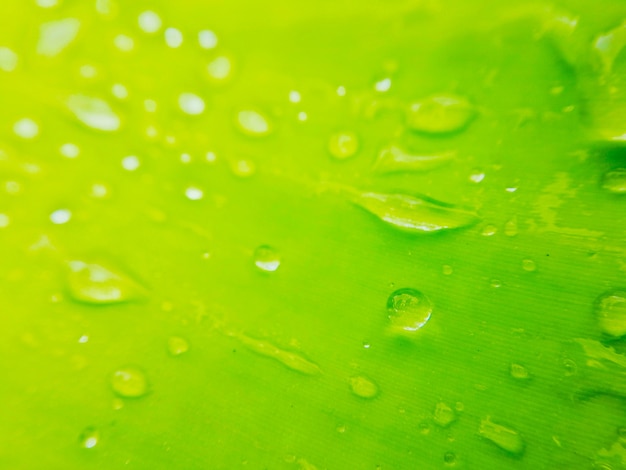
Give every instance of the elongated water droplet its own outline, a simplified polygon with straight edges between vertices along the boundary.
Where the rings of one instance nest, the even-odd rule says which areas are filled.
[[[451,161],[456,153],[451,151],[431,154],[421,154],[407,151],[400,147],[395,145],[391,145],[381,150],[373,169],[374,173],[385,174],[414,171],[418,172],[431,170]]]
[[[145,396],[149,390],[149,385],[144,372],[138,368],[133,366],[129,366],[116,370],[111,376],[110,381],[113,391],[118,395],[125,398],[137,398]]]
[[[358,150],[359,145],[358,138],[353,132],[340,132],[332,135],[329,141],[328,147],[331,154],[334,157],[341,160],[354,156]]]
[[[475,114],[473,106],[463,97],[452,95],[433,95],[410,105],[407,116],[407,125],[412,129],[421,132],[433,134],[443,134],[457,132],[465,128],[473,118]]]
[[[256,111],[250,110],[239,111],[237,115],[237,122],[241,131],[247,135],[256,136],[263,136],[269,134],[270,130],[270,125],[265,116]]]
[[[598,323],[602,332],[613,337],[621,337],[626,335],[626,290],[615,290],[602,295],[596,300],[595,309]]]
[[[267,245],[262,245],[255,250],[254,255],[254,262],[257,268],[262,271],[269,272],[274,272],[279,268],[280,264],[280,257],[277,251],[271,247]]]
[[[401,194],[382,194],[369,192],[360,194],[353,198],[353,202],[395,228],[406,232],[418,234],[428,233],[471,226],[480,220],[477,214],[453,206],[433,199],[422,197],[417,197]]]
[[[321,373],[319,366],[297,353],[279,348],[268,341],[255,339],[242,334],[231,334],[250,350],[258,354],[275,360],[281,363],[288,368],[306,375],[317,375]]]
[[[602,185],[603,188],[608,191],[615,194],[626,194],[626,168],[619,168],[610,171],[605,174],[603,178]]]
[[[431,317],[433,308],[432,304],[428,298],[418,290],[410,288],[403,288],[395,291],[388,297],[387,306],[392,331],[395,333],[406,334],[412,334],[424,327]]]
[[[456,414],[454,410],[444,402],[440,402],[436,405],[433,417],[433,421],[437,424],[442,427],[447,427],[451,424],[456,420]]]
[[[88,427],[83,430],[79,437],[79,442],[81,446],[86,449],[92,449],[96,447],[100,439],[100,433],[96,428],[92,427]]]
[[[349,379],[349,384],[352,391],[355,395],[361,398],[369,399],[373,398],[378,395],[379,390],[377,385],[371,380],[363,376],[357,376]]]
[[[37,48],[37,53],[48,57],[52,57],[58,54],[70,44],[74,40],[78,33],[80,26],[79,20],[72,18],[68,18],[60,20],[54,21],[42,24],[40,28],[40,33]]]
[[[518,432],[513,429],[492,422],[490,417],[487,417],[480,422],[479,434],[492,442],[502,449],[514,455],[521,455],[524,450],[524,443]]]
[[[69,273],[68,271],[67,280],[69,292],[72,298],[77,301],[97,305],[105,305],[121,303],[138,299],[143,297],[143,290],[137,283],[126,276],[119,274],[100,265],[96,264],[90,264],[77,260],[68,262]]]
[[[106,101],[100,99],[79,94],[70,96],[67,102],[68,107],[82,123],[91,128],[109,132],[118,130],[120,126],[120,119],[113,111]]]

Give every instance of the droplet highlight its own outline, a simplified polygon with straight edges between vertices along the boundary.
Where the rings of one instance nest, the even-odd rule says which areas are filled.
[[[275,249],[270,246],[266,245],[262,245],[257,248],[254,253],[254,263],[257,268],[262,271],[267,272],[275,272],[279,268],[281,263],[279,254]]]

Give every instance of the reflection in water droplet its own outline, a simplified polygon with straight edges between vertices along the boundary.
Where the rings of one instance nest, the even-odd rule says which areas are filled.
[[[149,391],[149,387],[147,379],[143,371],[136,367],[131,366],[119,369],[111,375],[110,381],[113,391],[118,395],[125,398],[138,398],[146,395]]]
[[[153,11],[148,10],[141,13],[138,18],[138,22],[140,29],[149,34],[157,32],[161,29],[162,25],[162,21],[159,15]]]
[[[626,334],[626,290],[615,290],[603,294],[595,301],[595,311],[600,328],[602,332],[615,338],[625,336]]]
[[[210,30],[203,30],[198,33],[198,41],[200,45],[203,49],[212,49],[216,47],[218,43],[218,39],[216,34]]]
[[[177,356],[186,353],[189,349],[189,343],[184,339],[180,337],[170,337],[168,341],[168,349],[169,353],[173,356]]]
[[[536,264],[533,260],[529,259],[524,259],[522,262],[522,266],[523,270],[528,272],[532,272],[536,271]]]
[[[75,260],[67,263],[69,268],[67,276],[67,283],[69,293],[74,300],[94,305],[107,305],[125,302],[137,299],[142,296],[142,288],[135,282],[129,278],[97,264],[89,264],[82,261]]]
[[[100,433],[96,428],[92,427],[88,427],[81,433],[79,438],[79,442],[82,447],[86,449],[91,449],[97,446],[100,439]]]
[[[0,70],[6,72],[10,72],[16,69],[18,62],[18,57],[16,53],[10,49],[6,47],[0,47]]]
[[[26,139],[32,139],[36,137],[39,133],[39,127],[37,123],[33,120],[29,118],[22,118],[14,123],[13,128],[13,132],[19,137]]]
[[[67,209],[58,209],[50,214],[50,221],[53,223],[58,225],[67,223],[71,219],[72,213]]]
[[[481,233],[484,236],[492,236],[496,234],[497,232],[497,227],[494,225],[491,224],[484,227]]]
[[[166,29],[164,34],[166,43],[168,47],[173,48],[177,48],[181,46],[183,42],[183,36],[181,31],[175,28],[170,27]]]
[[[231,62],[228,58],[223,56],[219,56],[212,60],[207,66],[207,72],[211,78],[217,81],[222,81],[227,79],[230,75],[232,68]]]
[[[332,156],[338,159],[345,159],[355,155],[358,150],[359,144],[357,136],[351,132],[340,132],[332,135],[329,141],[329,150]]]
[[[280,264],[280,257],[275,249],[267,245],[262,245],[257,248],[254,253],[254,264],[261,270],[267,272],[274,272],[279,268]]]
[[[523,365],[515,363],[510,364],[510,375],[514,378],[520,380],[526,380],[530,378],[530,375],[527,369]]]
[[[357,376],[349,379],[350,388],[355,395],[359,397],[368,399],[373,398],[378,394],[378,386],[374,382],[367,378],[362,376]]]
[[[267,135],[270,131],[270,126],[268,120],[263,115],[256,111],[250,110],[239,111],[237,115],[237,122],[241,131],[247,135],[256,136],[262,136]]]
[[[120,120],[107,103],[100,99],[78,94],[70,96],[67,102],[68,107],[82,123],[91,128],[103,131],[115,131],[119,129],[120,125]]]
[[[80,152],[80,150],[78,146],[72,143],[65,143],[60,147],[60,151],[61,155],[67,158],[75,158],[79,156]]]
[[[77,19],[71,18],[68,18],[45,23],[40,26],[40,33],[37,45],[37,53],[48,57],[52,57],[58,54],[70,44],[74,40],[78,33],[80,27],[80,23]]]
[[[202,189],[195,187],[188,187],[185,191],[185,196],[190,200],[200,200],[203,198],[204,194],[202,190]]]
[[[387,307],[392,331],[395,333],[413,333],[419,330],[428,322],[431,317],[433,308],[432,304],[428,298],[418,290],[410,288],[403,288],[397,290],[390,295],[387,302]]]
[[[612,193],[619,194],[626,194],[626,168],[618,168],[608,172],[604,175],[602,183],[602,187],[606,190]]]
[[[128,156],[127,156],[122,159],[122,166],[125,170],[129,171],[133,171],[137,170],[140,166],[140,161],[137,156],[132,155]]]
[[[205,109],[205,103],[203,99],[197,95],[192,93],[182,93],[179,97],[178,102],[181,110],[187,114],[192,115],[199,115],[203,113]]]
[[[473,118],[475,113],[473,107],[465,98],[452,95],[433,95],[423,100],[410,105],[407,116],[407,123],[410,128],[417,131],[434,134],[450,133],[459,131],[466,127]]]

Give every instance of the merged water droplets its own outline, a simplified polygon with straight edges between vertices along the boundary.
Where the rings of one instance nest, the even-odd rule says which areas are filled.
[[[111,386],[114,392],[119,396],[125,398],[139,398],[148,394],[149,390],[149,386],[147,378],[145,374],[140,368],[133,366],[128,366],[117,370],[111,375],[110,380]]]
[[[70,296],[77,301],[95,305],[108,305],[121,303],[139,299],[143,297],[143,288],[137,283],[127,276],[113,271],[98,264],[88,263],[78,260],[68,262],[67,284]]]
[[[384,222],[399,230],[416,234],[430,233],[471,226],[480,220],[477,214],[427,197],[419,197],[402,194],[383,194],[367,192],[353,196],[353,202],[376,216]]]
[[[615,290],[603,294],[595,301],[595,311],[598,323],[602,332],[613,337],[621,337],[626,335],[626,290]]]
[[[82,123],[91,128],[102,131],[110,132],[118,130],[121,124],[120,118],[115,114],[107,102],[101,99],[80,94],[76,94],[69,97],[67,101],[67,106]]]
[[[468,100],[459,96],[442,94],[440,95],[433,95],[411,104],[408,109],[407,116],[407,124],[412,130],[430,134],[446,134],[460,131],[466,127],[475,116],[475,110]]]
[[[412,334],[423,328],[430,319],[432,314],[433,308],[432,304],[428,298],[418,290],[410,288],[404,288],[394,291],[389,297],[387,303],[387,308],[391,327],[391,331],[397,334]]]
[[[426,171],[439,167],[449,162],[455,157],[456,153],[452,151],[429,154],[424,154],[409,152],[401,147],[396,145],[390,145],[382,149],[374,166],[373,171],[380,174],[387,174],[403,172],[415,171],[419,172]]]

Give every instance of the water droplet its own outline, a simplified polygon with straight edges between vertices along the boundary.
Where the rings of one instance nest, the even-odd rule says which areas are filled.
[[[577,374],[577,369],[578,369],[576,364],[573,360],[567,359],[566,358],[563,362],[564,374],[566,376],[572,376]]]
[[[58,209],[50,214],[50,218],[51,222],[58,225],[67,223],[71,219],[72,213],[67,209]]]
[[[442,271],[444,275],[450,275],[453,273],[453,269],[452,266],[448,265],[444,265],[442,268]]]
[[[387,303],[387,307],[392,330],[397,333],[413,333],[420,329],[428,322],[431,317],[433,308],[432,304],[428,298],[418,290],[410,288],[403,288],[395,291],[389,296]]]
[[[86,449],[91,449],[97,446],[100,439],[100,433],[96,428],[92,427],[88,427],[80,434],[79,439],[80,446]]]
[[[212,60],[207,66],[207,71],[209,76],[216,81],[222,81],[226,80],[230,76],[232,68],[232,64],[230,59],[223,56],[219,56]]]
[[[349,378],[349,384],[352,392],[357,396],[362,398],[369,399],[374,398],[378,394],[379,390],[377,385],[371,380],[365,377],[361,376]]]
[[[454,410],[444,402],[440,402],[436,405],[433,417],[433,421],[438,425],[443,428],[447,427],[451,424],[456,420],[456,414]]]
[[[156,112],[158,106],[156,101],[152,99],[147,99],[145,100],[144,101],[144,108],[147,112],[152,113]]]
[[[517,220],[518,219],[514,218],[505,223],[504,230],[505,235],[511,237],[516,236],[518,233],[518,227]]]
[[[596,55],[601,63],[602,67],[602,73],[607,74],[611,73],[615,61],[626,45],[626,22],[623,22],[621,25],[605,33],[598,36],[594,41],[592,50]]]
[[[189,343],[184,339],[180,337],[170,337],[168,341],[168,349],[169,353],[173,356],[177,356],[186,353],[189,349]]]
[[[446,452],[444,455],[444,463],[447,465],[453,465],[456,463],[457,459],[455,453],[451,452]]]
[[[409,152],[395,145],[391,145],[382,149],[373,168],[374,172],[381,174],[387,174],[399,172],[420,171],[427,171],[443,165],[451,161],[455,156],[456,152],[444,152],[432,154],[421,154]]]
[[[523,270],[528,272],[532,272],[536,271],[536,264],[533,260],[529,259],[524,259],[522,262],[522,266]]]
[[[146,395],[149,391],[149,387],[147,379],[143,371],[136,367],[131,366],[119,369],[111,375],[110,382],[114,392],[118,395],[125,398],[138,398]]]
[[[339,86],[336,91],[338,96],[342,97],[346,95],[346,88],[343,86]]]
[[[180,157],[180,161],[185,164],[190,163],[192,160],[192,156],[187,153],[182,153]]]
[[[141,13],[138,18],[138,24],[141,30],[149,34],[155,33],[159,31],[162,26],[162,21],[159,15],[153,11],[148,10]]]
[[[6,228],[10,223],[10,217],[5,214],[0,213],[0,228]]]
[[[80,152],[80,150],[78,146],[72,143],[66,143],[61,146],[59,150],[62,156],[66,157],[67,158],[75,158],[79,156]]]
[[[502,286],[502,282],[500,280],[496,279],[492,279],[490,283],[491,287],[495,288],[499,288]]]
[[[621,337],[626,335],[626,290],[615,290],[603,294],[595,301],[595,311],[600,328],[602,332],[613,337]]]
[[[183,36],[181,31],[175,28],[170,27],[166,29],[164,34],[166,43],[168,47],[173,48],[177,48],[181,46],[183,42]]]
[[[270,130],[270,125],[267,119],[263,115],[256,111],[250,110],[239,111],[237,115],[237,122],[241,131],[246,134],[252,136],[263,136],[269,134]]]
[[[205,103],[203,99],[197,95],[192,93],[182,93],[179,97],[178,102],[181,110],[187,114],[192,115],[199,115],[203,113],[205,109]]]
[[[78,342],[81,344],[84,344],[88,342],[89,341],[89,337],[87,335],[83,335],[79,338]]]
[[[619,194],[626,194],[626,168],[618,168],[608,172],[603,176],[602,187],[606,190],[612,193]]]
[[[124,85],[120,84],[114,84],[111,89],[112,95],[118,99],[123,100],[127,98],[129,94],[127,89]]]
[[[289,101],[292,103],[300,103],[301,99],[301,96],[299,92],[294,90],[293,90],[289,92]]]
[[[195,187],[188,187],[185,191],[185,196],[190,200],[197,201],[195,200],[200,200],[203,198],[204,194],[203,190],[199,188]]]
[[[54,7],[58,5],[58,0],[36,0],[37,7],[38,6],[42,8],[50,8]]]
[[[441,134],[457,132],[465,128],[473,118],[475,114],[474,108],[465,98],[452,95],[433,95],[410,105],[407,117],[407,123],[410,128],[417,131],[434,134]]]
[[[218,43],[218,37],[213,31],[209,30],[203,30],[198,33],[198,41],[200,45],[203,49],[212,49],[216,47]]]
[[[530,375],[527,369],[523,365],[515,363],[510,364],[510,375],[514,378],[520,380],[526,380],[530,378]]]
[[[114,39],[114,43],[115,47],[124,52],[128,52],[134,49],[134,42],[133,38],[129,36],[124,34],[119,34]]]
[[[101,99],[78,94],[70,96],[67,102],[68,107],[82,123],[91,128],[98,130],[111,132],[119,129],[120,125],[120,118],[113,112],[108,103]]]
[[[346,432],[346,427],[345,425],[341,425],[337,427],[336,430],[338,433],[342,433],[342,434]]]
[[[6,47],[0,47],[0,70],[7,72],[11,72],[17,68],[18,61],[18,57],[16,53],[10,49]]]
[[[32,139],[38,136],[39,132],[39,125],[33,120],[29,118],[22,118],[14,123],[13,128],[13,132],[19,137],[26,139]]]
[[[482,231],[481,234],[484,236],[492,236],[496,234],[497,232],[497,227],[494,225],[490,224],[486,226],[485,226]]]
[[[143,297],[143,289],[134,281],[128,277],[106,268],[98,264],[89,264],[82,261],[75,260],[68,262],[67,285],[70,296],[76,301],[96,305],[111,305],[135,300]]]
[[[58,54],[70,44],[77,36],[80,26],[79,20],[72,18],[68,18],[45,23],[40,26],[40,33],[37,45],[37,53],[48,57],[52,57]]]
[[[430,198],[422,197],[415,197],[403,194],[392,194],[362,193],[353,198],[353,202],[376,216],[381,220],[399,230],[416,234],[422,234],[466,227],[478,222],[479,218],[476,214]]]
[[[140,161],[137,156],[132,155],[128,156],[127,156],[122,159],[122,166],[125,170],[129,171],[133,171],[137,170],[140,166]]]
[[[475,183],[479,183],[483,181],[485,177],[485,173],[484,173],[480,171],[475,171],[470,175],[469,179],[470,181]]]
[[[386,92],[391,88],[392,82],[390,78],[385,78],[375,83],[374,87],[377,92]]]
[[[518,432],[512,429],[496,423],[492,422],[490,417],[487,417],[482,420],[479,430],[479,434],[492,442],[502,449],[514,455],[521,455],[524,450],[524,443]]]
[[[254,162],[247,160],[239,160],[234,162],[232,166],[232,170],[234,175],[245,178],[251,176],[255,173],[256,169]]]
[[[206,153],[205,158],[207,162],[214,163],[217,159],[217,155],[213,152],[210,151]]]
[[[261,270],[267,272],[274,272],[279,268],[280,264],[280,258],[276,250],[271,247],[267,245],[262,245],[255,250],[254,255],[254,264]]]
[[[91,195],[94,197],[99,198],[103,198],[107,196],[109,192],[108,188],[105,185],[101,184],[94,184],[92,187]]]
[[[329,150],[332,156],[338,159],[344,159],[354,156],[358,150],[359,146],[358,136],[351,132],[340,132],[332,135],[329,141]]]

